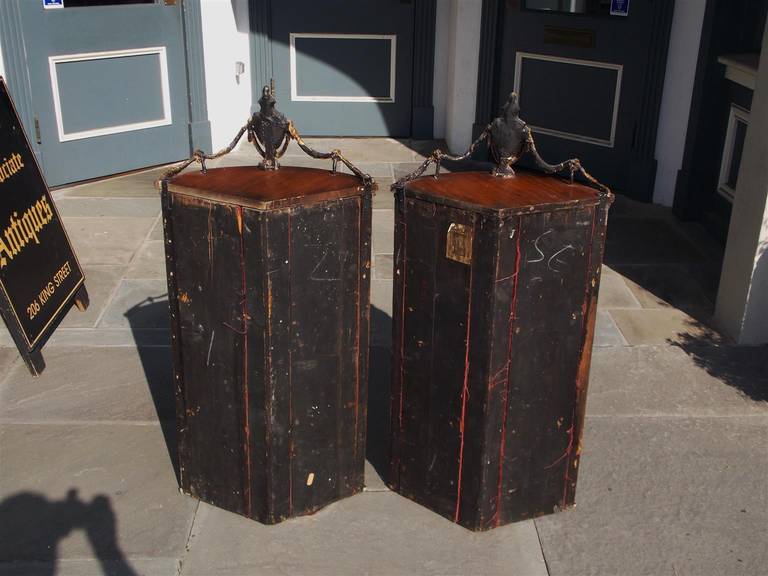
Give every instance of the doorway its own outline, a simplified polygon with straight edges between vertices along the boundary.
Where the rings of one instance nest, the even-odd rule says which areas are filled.
[[[54,186],[178,160],[189,156],[190,142],[188,127],[189,107],[181,4],[151,0],[65,0],[59,9],[46,9],[42,2],[19,2],[15,4],[23,35],[23,44],[11,49],[22,52],[28,78],[31,118],[25,127],[37,150],[48,184]]]
[[[315,136],[375,136],[428,138],[432,136],[432,85],[435,18],[435,0],[361,0],[354,2],[339,0],[287,0],[262,2],[250,1],[253,58],[256,68],[253,78],[253,101],[257,102],[263,85],[274,77],[279,109],[295,122],[303,134]]]
[[[521,117],[532,127],[540,153],[552,163],[573,157],[580,158],[587,169],[608,185],[636,199],[651,201],[656,168],[654,157],[656,134],[674,2],[643,0],[509,0],[500,4],[500,24],[498,76],[495,110],[513,89],[520,94]]]

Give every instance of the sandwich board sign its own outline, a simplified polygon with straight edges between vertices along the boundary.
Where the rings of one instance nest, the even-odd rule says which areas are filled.
[[[45,367],[41,352],[42,347],[73,305],[85,311],[89,301],[84,282],[85,278],[25,133],[4,80],[0,76],[0,313],[20,353],[32,374],[38,375]]]

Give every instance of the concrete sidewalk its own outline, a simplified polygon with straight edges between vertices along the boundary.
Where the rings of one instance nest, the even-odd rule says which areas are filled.
[[[311,140],[318,149],[338,147],[380,182],[373,216],[372,337],[369,442],[366,492],[308,516],[268,528],[180,495],[174,471],[173,407],[160,199],[152,184],[162,170],[158,169],[60,190],[53,194],[87,275],[91,306],[85,314],[73,310],[44,351],[48,368],[40,379],[30,378],[4,330],[0,334],[0,575],[74,574],[241,575],[261,574],[438,575],[759,575],[768,573],[768,350],[733,347],[710,327],[721,256],[719,249],[698,227],[677,223],[666,209],[618,199],[611,213],[576,509],[475,535],[388,491],[375,469],[380,467],[386,433],[392,281],[393,211],[389,186],[394,178],[414,168],[435,143],[381,139]],[[328,163],[309,160],[292,146],[284,163],[328,167]],[[256,155],[245,149],[222,159],[219,164],[256,163]]]

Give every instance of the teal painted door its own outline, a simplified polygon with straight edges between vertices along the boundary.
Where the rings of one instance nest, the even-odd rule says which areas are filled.
[[[271,2],[272,61],[279,107],[296,125],[303,134],[334,136],[409,136],[411,127],[414,12],[412,1],[360,0],[353,2],[342,0],[281,0]]]
[[[54,186],[178,160],[189,155],[188,103],[181,9],[179,5],[167,6],[162,2],[74,7],[66,2],[64,9],[44,10],[42,1],[27,0],[21,3],[27,63],[29,70],[33,107],[39,130],[30,130],[30,139],[38,139],[42,166],[49,185]]]

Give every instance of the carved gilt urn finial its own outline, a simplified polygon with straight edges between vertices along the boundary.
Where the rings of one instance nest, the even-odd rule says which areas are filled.
[[[263,86],[262,95],[259,100],[260,110],[253,115],[248,124],[248,139],[256,148],[263,159],[259,166],[267,170],[276,170],[279,166],[278,160],[284,153],[290,141],[287,117],[276,109],[276,100],[274,96],[274,84]]]

